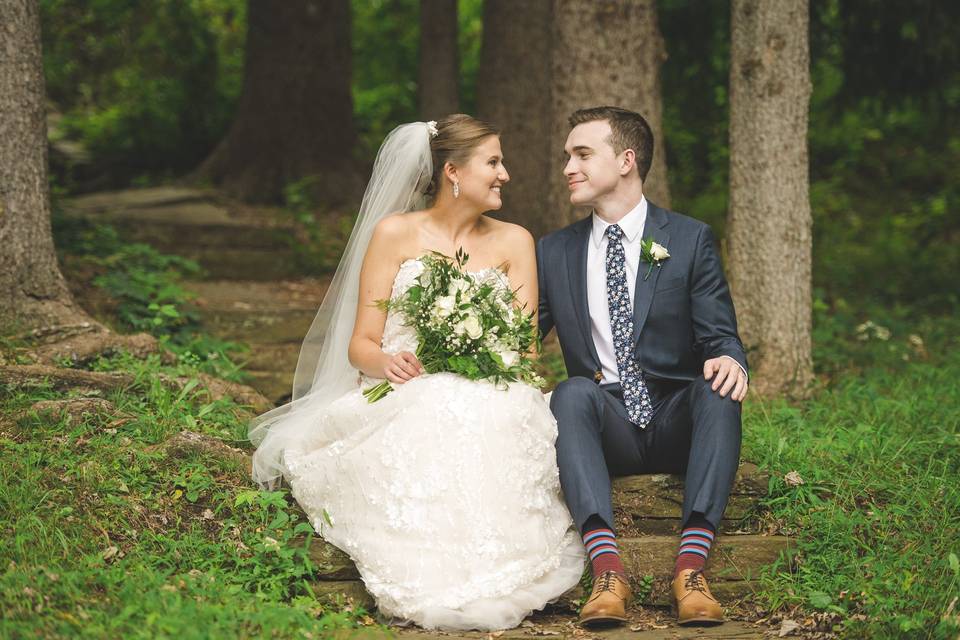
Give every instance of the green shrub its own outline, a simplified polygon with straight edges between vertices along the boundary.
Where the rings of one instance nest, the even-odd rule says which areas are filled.
[[[242,345],[221,340],[203,332],[198,311],[193,303],[193,295],[182,286],[183,278],[199,276],[201,269],[195,262],[178,256],[163,254],[145,243],[124,243],[113,227],[65,217],[59,214],[55,202],[53,224],[56,245],[62,260],[68,260],[71,270],[84,274],[108,298],[108,312],[113,325],[122,332],[147,332],[159,338],[162,344],[185,362],[223,378],[237,381],[242,378],[241,368],[232,358],[247,348]]]
[[[107,176],[109,184],[121,185],[143,175],[165,175],[190,169],[200,162],[227,129],[241,88],[246,1],[242,0],[149,0],[145,2],[110,0],[82,3],[59,0],[43,0],[41,4],[44,62],[48,93],[61,115],[50,135],[80,141],[91,155],[96,173]]]

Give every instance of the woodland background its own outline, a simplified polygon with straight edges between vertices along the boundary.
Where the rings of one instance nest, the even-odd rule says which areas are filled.
[[[244,449],[245,415],[284,400],[293,347],[335,267],[379,143],[396,124],[461,110],[501,125],[510,175],[502,216],[543,234],[581,216],[564,205],[560,172],[566,115],[575,108],[609,101],[647,114],[660,142],[647,192],[652,201],[711,223],[720,243],[759,390],[745,407],[745,455],[770,473],[769,495],[757,506],[764,526],[796,537],[799,554],[767,570],[751,602],[764,620],[797,619],[801,631],[857,637],[957,637],[960,587],[960,408],[956,274],[960,271],[960,5],[947,1],[552,0],[325,0],[2,1],[0,17],[0,118],[7,143],[0,148],[0,241],[0,336],[0,491],[3,632],[47,636],[186,635],[200,627],[228,636],[349,631],[370,621],[362,609],[328,604],[308,584],[315,567],[297,543],[309,529],[285,492],[253,493],[238,458],[213,455],[224,442]],[[208,447],[169,455],[185,427],[209,439]],[[17,94],[35,43],[37,91]],[[239,245],[197,248],[203,227]],[[543,366],[554,381],[565,374],[549,344]],[[229,227],[273,244],[250,250]],[[23,104],[41,115],[22,124]],[[267,309],[244,317],[244,305]],[[196,221],[220,214],[207,228]]]

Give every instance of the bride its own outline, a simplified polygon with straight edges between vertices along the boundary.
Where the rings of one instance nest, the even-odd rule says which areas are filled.
[[[319,535],[351,556],[381,612],[429,628],[491,630],[509,628],[577,584],[583,565],[583,549],[561,497],[555,455],[556,424],[539,390],[515,381],[506,388],[445,373],[427,374],[416,358],[417,336],[393,311],[384,312],[374,302],[402,294],[423,270],[422,256],[434,250],[452,256],[459,247],[469,254],[471,274],[517,290],[517,300],[536,310],[537,280],[533,239],[524,228],[483,216],[483,212],[501,208],[501,187],[508,181],[497,130],[467,115],[452,115],[437,123],[413,123],[397,127],[381,145],[355,227],[336,274],[302,348],[295,376],[293,401],[256,419],[250,431],[251,440],[259,445],[254,457],[253,479],[268,488],[284,477]],[[387,379],[396,390],[371,404],[361,391]]]

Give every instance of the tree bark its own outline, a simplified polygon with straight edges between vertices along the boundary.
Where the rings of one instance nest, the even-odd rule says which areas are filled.
[[[459,112],[459,66],[457,8],[456,0],[420,0],[420,28],[419,79],[418,88],[421,117],[425,120],[436,120],[446,115]]]
[[[47,171],[47,145],[44,78],[42,64],[39,12],[37,2],[30,0],[4,0],[0,5],[0,334],[5,335],[47,325],[81,323],[88,318],[75,306],[57,263],[52,236]]]
[[[804,394],[812,378],[811,335],[811,221],[807,140],[809,93],[808,0],[734,0],[732,6],[732,38],[730,76],[730,206],[728,222],[728,269],[733,297],[737,305],[741,336],[750,354],[753,389],[763,394]]]
[[[483,31],[478,79],[478,115],[501,128],[504,161],[512,180],[503,190],[504,206],[496,217],[526,226],[536,237],[556,227],[557,213],[548,202],[552,173],[557,172],[563,144],[557,147],[557,136],[551,135],[550,106],[553,2],[545,0],[521,4],[510,0],[484,0]]]
[[[659,31],[655,0],[555,0],[553,75],[553,129],[558,135],[553,146],[561,151],[570,128],[566,119],[578,108],[603,105],[619,106],[640,113],[649,123],[654,135],[654,154],[652,167],[642,188],[646,197],[660,206],[669,207],[670,202],[662,122],[662,103],[659,75],[660,66],[666,59],[664,43]],[[563,218],[557,222],[561,226],[582,217],[582,212],[571,211],[567,181],[561,170],[553,170],[551,174],[552,210]]]
[[[643,187],[648,199],[664,207],[670,203],[662,125],[659,68],[667,56],[658,27],[654,0],[556,0],[526,3],[486,0],[484,14],[484,27],[478,97],[479,113],[503,127],[505,157],[516,182],[505,189],[504,218],[525,224],[535,235],[559,228],[585,215],[570,206],[567,184],[562,172],[562,150],[570,128],[566,120],[576,109],[610,104],[639,112],[647,119],[654,133],[655,149],[652,168]]]
[[[281,2],[266,0],[248,0],[248,27],[244,86],[231,129],[211,155],[199,168],[196,177],[209,180],[230,194],[249,201],[278,201],[288,184],[307,177],[316,178],[315,191],[318,196],[336,201],[348,198],[357,179],[352,153],[356,136],[353,119],[351,89],[350,9],[349,0],[285,0]]]

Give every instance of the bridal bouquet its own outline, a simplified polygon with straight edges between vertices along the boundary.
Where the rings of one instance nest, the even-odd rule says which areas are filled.
[[[516,308],[516,293],[502,283],[503,273],[496,269],[475,273],[466,272],[463,267],[470,257],[460,249],[453,259],[435,251],[423,257],[424,269],[413,285],[402,294],[392,299],[378,301],[378,306],[386,311],[394,310],[402,315],[405,325],[415,327],[419,343],[416,355],[428,373],[451,372],[473,380],[487,380],[499,385],[518,380],[539,387],[544,381],[534,372],[532,360],[526,355],[537,342],[537,329],[533,323],[533,313],[526,314]],[[362,392],[369,402],[375,402],[394,389],[389,382],[385,381]]]

